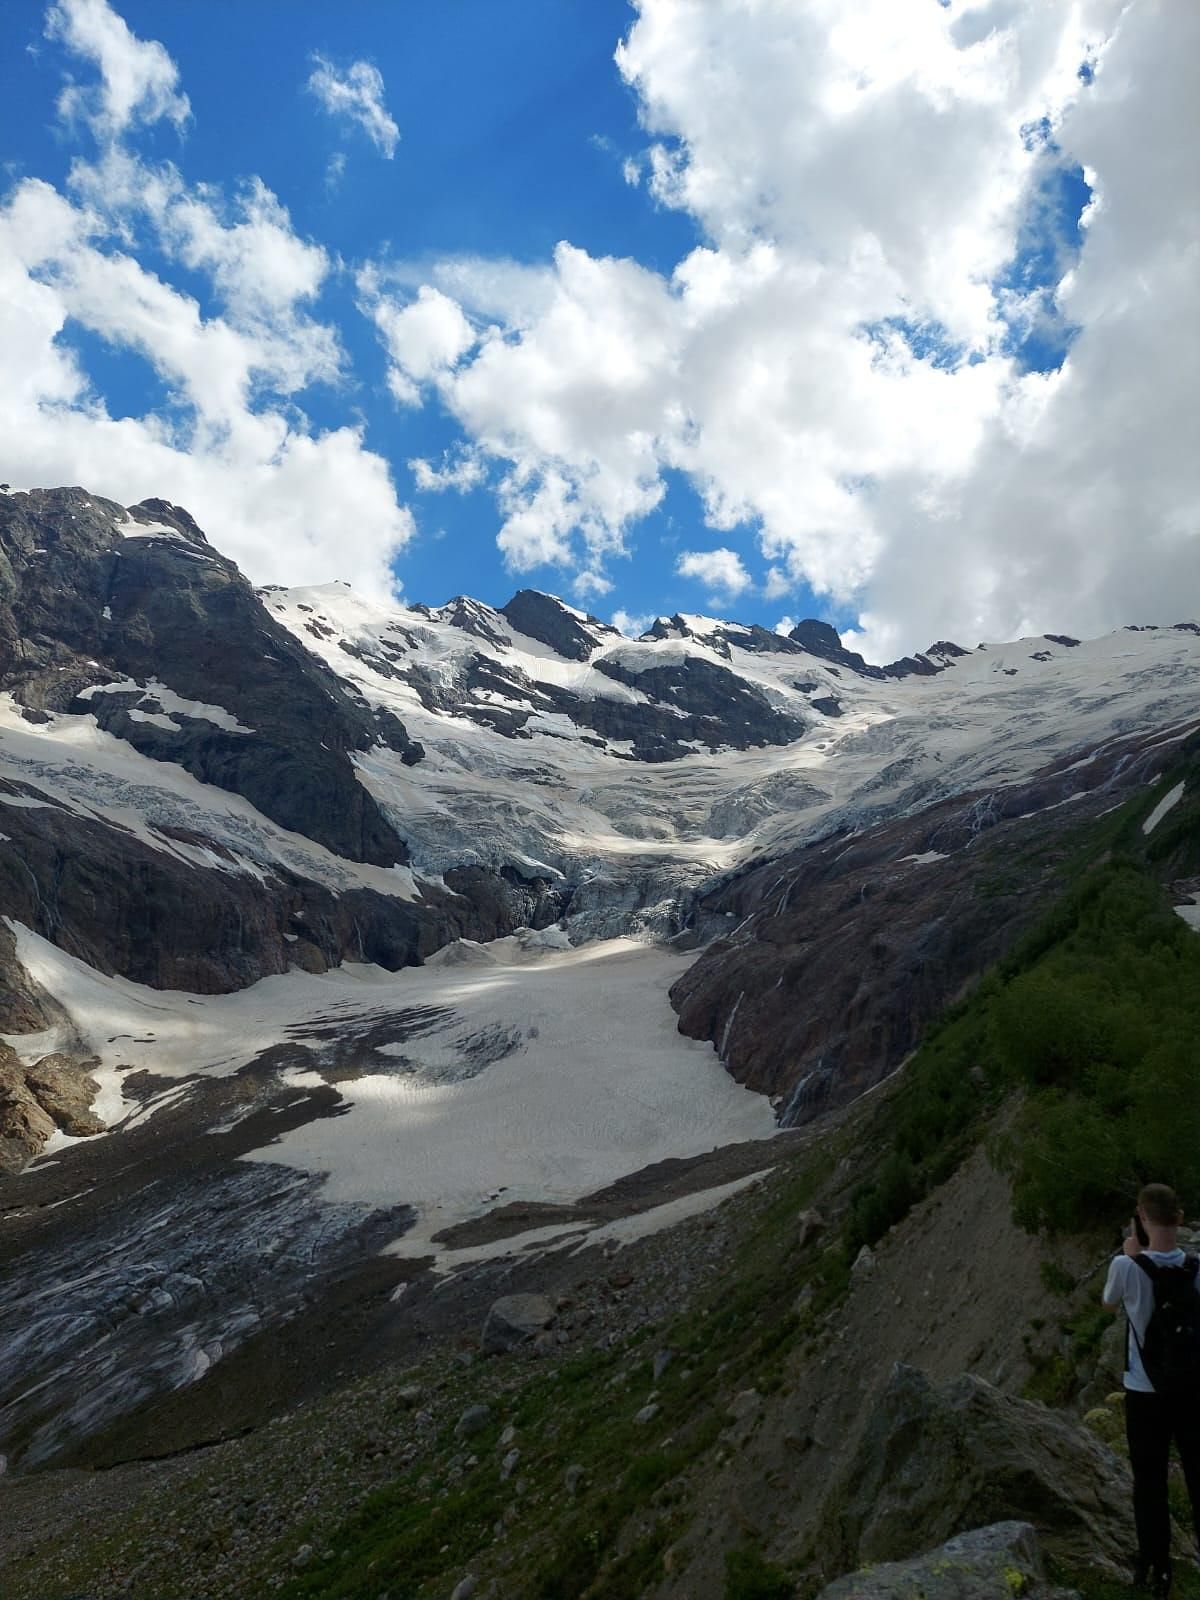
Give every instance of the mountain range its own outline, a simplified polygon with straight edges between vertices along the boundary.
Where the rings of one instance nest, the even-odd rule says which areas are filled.
[[[438,1276],[531,1244],[599,1248],[604,1219],[589,1200],[627,1183],[632,1213],[653,1211],[667,1191],[634,1178],[696,1162],[695,1193],[741,1178],[711,1153],[745,1147],[767,1163],[772,1140],[849,1105],[895,1072],[946,1005],[1017,941],[1062,884],[1070,831],[1156,782],[1199,721],[1200,626],[1136,624],[1095,641],[1059,634],[965,646],[944,641],[887,666],[871,665],[815,619],[783,635],[709,616],[662,616],[637,640],[550,595],[523,589],[499,610],[462,595],[438,607],[363,599],[346,585],[255,589],[182,508],[153,499],[128,507],[70,488],[0,493],[0,1166],[0,1261],[10,1290],[0,1308],[0,1447],[14,1468],[146,1454],[163,1395],[197,1395],[194,1421],[238,1354],[289,1329],[400,1322]],[[271,1397],[281,1407],[322,1380],[309,1351]],[[508,1219],[482,1246],[461,1231]],[[1171,886],[1187,917],[1199,884]]]

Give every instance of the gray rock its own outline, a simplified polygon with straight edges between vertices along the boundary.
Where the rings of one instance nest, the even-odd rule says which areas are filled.
[[[824,1232],[827,1225],[824,1218],[817,1210],[802,1210],[797,1219],[796,1249],[802,1250]]]
[[[965,1530],[1013,1517],[1034,1524],[1045,1550],[1072,1564],[1124,1575],[1134,1540],[1127,1466],[1069,1415],[1002,1393],[977,1377],[965,1374],[936,1386],[918,1370],[898,1363],[848,1466],[830,1491],[825,1514],[829,1540],[846,1565],[906,1559]]]
[[[468,1438],[484,1430],[491,1420],[491,1410],[486,1404],[476,1404],[465,1409],[454,1429],[457,1438]]]
[[[659,1415],[661,1408],[657,1403],[649,1403],[641,1408],[635,1415],[634,1421],[640,1425],[646,1425]]]
[[[851,1269],[854,1278],[859,1279],[867,1276],[874,1270],[876,1263],[875,1256],[869,1245],[864,1244],[855,1259]]]
[[[819,1600],[911,1600],[914,1595],[926,1600],[1012,1600],[1019,1595],[1024,1600],[1037,1600],[1049,1593],[1035,1530],[1028,1522],[1007,1521],[959,1535],[934,1550],[908,1561],[883,1564],[839,1579],[820,1592]]]
[[[577,1495],[586,1478],[586,1472],[582,1465],[574,1464],[567,1468],[564,1478],[566,1490],[572,1496]]]
[[[554,1320],[554,1306],[545,1296],[534,1294],[519,1294],[501,1298],[491,1305],[482,1331],[481,1346],[485,1354],[505,1353],[527,1340],[531,1340]]]
[[[311,1544],[305,1543],[300,1546],[292,1558],[292,1565],[298,1567],[302,1567],[308,1564],[313,1555],[313,1548]]]
[[[456,1586],[451,1595],[451,1600],[469,1600],[477,1593],[478,1581],[474,1575],[468,1573]]]
[[[669,1350],[663,1350],[656,1354],[653,1361],[653,1381],[657,1383],[673,1359],[673,1352]]]
[[[730,1401],[727,1410],[736,1422],[743,1423],[753,1419],[761,1408],[762,1402],[762,1395],[756,1389],[749,1389],[738,1392]]]
[[[506,1481],[515,1470],[520,1458],[520,1449],[513,1448],[506,1453],[501,1464],[501,1480]]]

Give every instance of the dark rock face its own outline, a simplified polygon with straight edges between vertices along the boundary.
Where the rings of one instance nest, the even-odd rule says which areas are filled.
[[[829,624],[813,619],[806,619],[799,623],[787,637],[810,654],[867,678],[876,680],[935,675],[969,652],[949,641],[938,641],[922,654],[902,658],[882,667],[867,663],[861,654],[847,650],[843,645],[839,633]]]
[[[502,609],[501,613],[516,631],[547,645],[564,658],[584,662],[596,648],[601,635],[615,635],[617,630],[589,615],[584,626],[561,601],[552,596],[534,590],[520,590]]]
[[[758,653],[783,654],[803,654],[803,646],[789,637],[775,633],[760,626],[735,623],[724,623],[703,634],[703,642],[726,659],[731,659],[731,646]],[[686,639],[699,637],[682,615],[677,613],[670,618],[658,617],[642,638],[648,640]]]
[[[538,713],[559,713],[596,734],[596,742],[629,743],[633,748],[625,758],[659,764],[693,754],[696,747],[745,749],[770,744],[783,744],[802,736],[805,722],[773,708],[765,696],[734,672],[697,657],[636,672],[610,657],[594,663],[596,672],[643,692],[642,701],[580,696],[558,684],[536,680],[518,668],[482,655],[472,658],[454,683],[413,661],[392,665],[385,641],[367,658],[373,670],[408,681],[428,708],[459,715],[511,738],[528,738],[527,724]],[[489,695],[517,702],[506,706],[480,698]],[[362,654],[358,646],[342,645],[350,654]]]
[[[1007,1517],[1031,1523],[1049,1552],[1073,1564],[1123,1574],[1134,1542],[1128,1468],[1067,1414],[1004,1394],[974,1375],[962,1375],[936,1387],[915,1368],[897,1365],[848,1472],[831,1495],[833,1532],[851,1561],[863,1564],[907,1558],[955,1534]]]
[[[407,860],[406,847],[355,776],[351,754],[385,742],[412,763],[423,754],[394,717],[378,718],[275,621],[234,565],[214,551],[187,512],[154,499],[125,511],[75,488],[0,496],[0,684],[33,710],[91,711],[101,726],[153,759],[176,761],[200,780],[243,795],[268,817],[350,859],[386,865]],[[173,696],[229,713],[224,719],[160,707],[137,687],[161,681]],[[103,693],[112,680],[130,679],[129,693]]]
[[[500,615],[489,607],[469,597],[460,595],[455,597],[438,609],[430,611],[429,615],[496,646],[507,646],[511,644],[511,636],[499,626]]]
[[[712,1041],[735,1079],[774,1097],[784,1125],[803,1124],[830,1107],[847,1104],[894,1069],[917,1044],[926,1025],[977,975],[1007,952],[1058,887],[1071,828],[1113,806],[1162,770],[1172,753],[1151,735],[1102,747],[1090,764],[1066,756],[1032,780],[991,793],[961,796],[848,837],[840,833],[767,862],[749,866],[697,900],[693,921],[697,935],[714,939],[670,991],[682,1033]],[[1012,851],[1020,850],[1020,871],[1011,868]]]
[[[664,706],[677,707],[678,717],[646,731],[638,742],[640,749],[652,752],[658,747],[652,741],[662,735],[665,747],[695,740],[716,748],[724,745],[739,749],[792,742],[802,736],[806,725],[798,718],[775,709],[761,692],[731,671],[698,657],[689,658],[635,672],[613,658],[598,662],[596,670],[613,679],[639,689]],[[639,706],[627,708],[640,719],[646,708]],[[641,759],[655,759],[654,754],[643,754]]]
[[[543,879],[498,876],[473,867],[449,875],[446,889],[427,884],[421,900],[409,901],[361,886],[337,892],[281,868],[263,878],[244,871],[199,867],[99,819],[82,817],[46,798],[33,807],[5,809],[5,828],[12,848],[0,850],[0,902],[6,914],[97,969],[155,987],[210,994],[237,989],[297,964],[319,973],[347,958],[393,969],[416,964],[448,941],[461,937],[492,939],[527,925],[545,927],[562,915],[562,897]],[[28,997],[6,985],[0,1000],[0,1031],[28,1031],[38,1025]],[[223,846],[198,839],[219,863]]]
[[[373,711],[275,620],[234,566],[215,552],[187,513],[157,500],[130,509],[69,489],[0,496],[0,680],[35,727],[62,713],[88,716],[138,754],[105,769],[96,792],[72,797],[61,758],[23,757],[30,781],[1,778],[0,911],[99,971],[151,986],[207,993],[234,990],[295,966],[317,973],[348,958],[393,969],[417,963],[456,937],[489,940],[524,926],[546,927],[563,913],[563,896],[540,877],[463,870],[444,884],[365,886],[348,862],[384,867],[407,861],[407,848],[354,772],[353,754],[386,743],[408,764],[422,755],[394,715]],[[4,1164],[19,1167],[63,1122],[63,1072],[35,1083],[14,1071],[4,1077]],[[12,934],[0,923],[0,1032],[33,1032],[63,1018],[60,1009],[31,985],[16,960]],[[182,767],[200,781],[242,796],[255,808],[220,823],[196,796],[168,804],[154,782],[137,757]],[[280,858],[268,818],[298,836]]]

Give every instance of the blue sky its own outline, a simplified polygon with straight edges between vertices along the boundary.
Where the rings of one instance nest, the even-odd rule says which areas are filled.
[[[188,497],[213,536],[262,581],[340,576],[375,587],[389,566],[408,598],[436,603],[463,589],[497,604],[524,584],[558,591],[604,616],[715,609],[765,623],[819,614],[887,654],[941,633],[1036,624],[1046,552],[1015,561],[994,526],[946,565],[954,530],[999,477],[1049,508],[1063,491],[1022,419],[1061,410],[1104,307],[1079,289],[1098,215],[1087,133],[1102,151],[1112,131],[1092,128],[1116,46],[1109,0],[1069,25],[1018,5],[1006,31],[981,0],[796,4],[751,27],[742,0],[682,11],[659,0],[410,0],[403,5],[233,4],[10,0],[0,75],[0,133],[17,270],[46,327],[46,375],[7,475],[106,476],[93,487]],[[364,72],[377,101],[375,134],[309,86],[322,61],[342,85]],[[266,216],[281,269],[250,292],[237,223]],[[231,412],[213,404],[213,350],[226,335],[250,374]],[[37,255],[49,218],[65,227],[66,206],[94,256]],[[471,464],[461,489],[424,489],[410,462]],[[123,311],[112,261],[130,258],[146,314]],[[1077,625],[1065,547],[1054,624]],[[114,113],[122,72],[146,92]],[[156,209],[131,196],[168,172]],[[1045,33],[1061,27],[1057,66],[1046,66]],[[73,364],[75,388],[64,406],[59,358]]]
[[[167,125],[148,130],[143,144],[195,180],[226,184],[258,175],[286,204],[297,230],[354,263],[388,251],[408,259],[468,253],[542,262],[564,238],[596,255],[628,255],[666,272],[697,242],[696,225],[624,182],[621,163],[644,147],[633,96],[613,68],[613,49],[634,15],[626,0],[488,0],[335,7],[298,5],[283,28],[275,0],[174,6],[131,0],[118,9],[135,35],[161,40],[178,64],[194,116],[183,137]],[[488,491],[420,497],[405,463],[414,456],[437,458],[458,433],[437,403],[399,412],[386,390],[384,354],[370,324],[355,313],[353,283],[346,275],[328,282],[320,307],[336,322],[353,358],[350,392],[317,386],[304,394],[303,407],[318,424],[335,427],[351,409],[363,413],[369,443],[391,461],[400,494],[414,504],[419,532],[394,565],[408,599],[437,603],[464,588],[497,605],[520,587],[566,588],[553,567],[516,575],[506,570],[494,541],[498,512]],[[9,34],[25,47],[5,52],[0,70],[0,134],[9,174],[64,181],[78,142],[64,137],[54,115],[64,54],[44,37],[44,5],[29,2],[9,9]],[[617,588],[601,607],[606,618],[618,604],[632,614],[703,608],[702,585],[674,575],[676,549],[704,540],[701,506],[675,474],[667,499],[636,531],[636,557],[618,564]],[[380,68],[401,133],[394,159],[382,162],[364,134],[323,114],[305,89],[315,51],[341,65],[364,58]],[[111,410],[136,414],[163,392],[150,364],[74,327],[63,336],[80,349]],[[171,269],[171,281],[212,307],[204,277]],[[775,622],[781,608],[750,603],[739,612]],[[346,159],[339,183],[327,183],[329,162],[341,153]],[[147,248],[140,259],[166,273],[161,254]]]

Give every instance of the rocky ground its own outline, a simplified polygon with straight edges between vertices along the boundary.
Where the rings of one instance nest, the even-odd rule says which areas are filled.
[[[862,1559],[907,1558],[964,1528],[1014,1516],[1029,1519],[1052,1560],[1098,1563],[1113,1575],[1129,1537],[1125,1467],[1078,1419],[1020,1398],[1063,1345],[1061,1282],[1083,1306],[1094,1300],[1103,1255],[1085,1241],[1056,1254],[1060,1299],[1045,1286],[1045,1248],[1010,1225],[1005,1184],[980,1150],[831,1289],[822,1274],[852,1189],[877,1158],[890,1087],[822,1128],[771,1143],[772,1170],[718,1210],[619,1249],[482,1262],[441,1287],[414,1292],[409,1343],[384,1341],[373,1369],[219,1444],[97,1471],[55,1469],[0,1483],[0,1556],[10,1592],[32,1600],[149,1596],[169,1600],[262,1596],[551,1596],[562,1561],[588,1564],[592,1536],[606,1548],[592,1584],[562,1594],[720,1600],[729,1593],[727,1560],[745,1550],[808,1593]],[[485,1329],[493,1302],[517,1292],[545,1297],[526,1342],[499,1352]],[[768,1282],[789,1299],[780,1340],[746,1312]],[[636,1179],[655,1200],[718,1173],[681,1169]],[[765,1149],[715,1157],[745,1172]],[[158,1418],[181,1449],[188,1416]],[[514,1211],[507,1225],[524,1232],[540,1219]],[[142,1418],[143,1447],[156,1436],[153,1415]]]

